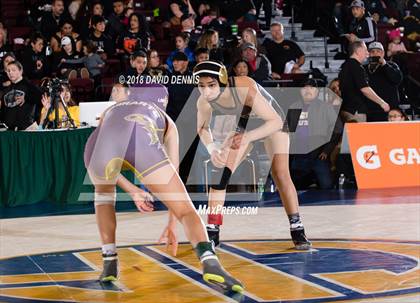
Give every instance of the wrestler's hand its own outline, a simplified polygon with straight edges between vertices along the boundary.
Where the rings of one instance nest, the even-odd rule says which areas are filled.
[[[228,154],[225,149],[221,150],[214,150],[211,155],[211,161],[214,166],[218,168],[222,168],[226,166],[227,158]]]
[[[246,133],[233,133],[226,139],[222,147],[234,149],[235,150],[240,148],[240,146],[246,146],[250,144],[250,141]]]
[[[137,190],[129,193],[133,200],[137,208],[140,212],[150,212],[154,210],[153,204],[154,200],[153,201],[153,196],[147,192],[139,188],[137,188]]]
[[[174,256],[176,256],[177,252],[178,244],[176,232],[176,224],[175,222],[173,223],[169,223],[165,229],[164,230],[158,241],[159,245],[165,243],[167,251],[171,251],[169,252]]]

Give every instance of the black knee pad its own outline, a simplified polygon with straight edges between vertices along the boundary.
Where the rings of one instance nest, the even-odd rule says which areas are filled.
[[[211,180],[212,180],[211,184],[211,188],[217,190],[224,190],[226,189],[230,179],[232,172],[228,167],[224,167],[223,169],[219,169],[217,168],[213,170],[212,169],[212,173]]]

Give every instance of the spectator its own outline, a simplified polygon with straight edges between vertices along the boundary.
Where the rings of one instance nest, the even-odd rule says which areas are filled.
[[[330,91],[328,91],[328,103],[332,105],[334,107],[338,107],[339,109],[342,103],[340,86],[340,82],[338,78],[336,78],[332,80],[328,86],[328,87]]]
[[[150,35],[145,17],[141,14],[134,13],[129,16],[129,28],[122,33],[118,39],[118,43],[117,52],[122,53],[129,55],[133,54],[136,51],[141,49],[147,51],[150,47]]]
[[[400,53],[407,53],[407,50],[404,44],[401,39],[403,35],[399,29],[395,29],[391,31],[390,31],[388,35],[390,42],[388,45],[387,57],[390,58]]]
[[[41,93],[38,88],[31,83],[26,79],[23,78],[23,68],[20,62],[16,61],[13,61],[7,65],[7,74],[12,84],[6,88],[1,101],[1,114],[2,120],[7,125],[10,130],[24,130],[31,126],[36,120],[36,109],[40,104]]]
[[[109,35],[105,34],[106,25],[105,24],[105,20],[102,16],[94,15],[91,19],[92,31],[88,37],[88,41],[92,42],[97,48],[97,52],[104,61],[113,55],[114,55],[115,51],[115,46],[113,41]]]
[[[370,85],[380,98],[386,99],[391,109],[397,108],[400,102],[399,95],[399,90],[398,88],[402,81],[403,77],[398,65],[391,61],[386,61],[384,58],[384,48],[380,42],[374,42],[369,45],[369,63],[364,66],[368,76],[368,80]],[[368,110],[367,117],[367,121],[387,121],[387,115],[380,106],[372,102],[368,102],[367,105]]]
[[[123,33],[125,26],[124,24],[127,23],[127,19],[125,15],[125,5],[123,0],[113,0],[113,11],[109,17],[109,34],[113,40],[114,41]]]
[[[369,54],[366,45],[363,41],[357,41],[350,44],[349,51],[350,58],[343,63],[339,76],[343,102],[341,110],[341,115],[344,123],[350,121],[366,122],[367,118],[366,114],[368,110],[367,105],[368,99],[376,103],[386,112],[390,110],[389,104],[376,94],[374,90],[368,85],[368,78],[362,64],[367,58]]]
[[[157,77],[162,76],[167,74],[167,69],[162,65],[160,61],[160,57],[156,49],[150,49],[147,53],[147,70],[149,75],[152,76]]]
[[[80,34],[83,39],[89,38],[88,37],[91,31],[93,31],[93,27],[92,20],[93,16],[99,16],[104,18],[104,21],[106,25],[106,20],[104,17],[104,7],[102,3],[97,0],[90,5],[90,9],[86,14],[81,17],[80,24],[81,24],[79,30]]]
[[[73,64],[78,64],[83,63],[87,69],[89,73],[89,77],[93,79],[95,83],[95,87],[99,86],[101,82],[101,70],[105,64],[101,58],[96,52],[96,47],[93,43],[89,42],[83,46],[84,57],[77,59],[63,59],[62,63]]]
[[[200,62],[209,60],[209,50],[206,48],[197,48],[195,52],[195,61],[196,63],[200,63]]]
[[[148,73],[146,69],[147,65],[147,54],[143,51],[141,50],[134,53],[130,56],[130,67],[126,73],[126,78],[128,81],[129,77],[134,77],[147,75],[147,73]],[[129,81],[132,82],[136,82],[134,81]],[[132,84],[136,84],[134,83],[129,83]]]
[[[301,72],[300,68],[305,62],[305,56],[303,52],[299,46],[294,42],[290,40],[284,39],[284,29],[282,24],[277,22],[273,22],[270,28],[272,39],[265,39],[262,45],[266,52],[267,56],[271,63],[273,72],[271,76],[275,79],[280,79],[282,74],[286,72],[286,66],[289,62],[293,62],[291,73],[297,73]]]
[[[263,6],[264,11],[265,27],[262,27],[262,29],[267,30],[270,28],[272,15],[272,11],[273,1],[271,0],[254,0],[254,2],[256,10],[256,15],[258,19],[258,15],[259,17],[261,7]]]
[[[78,15],[79,10],[82,8],[82,0],[72,0],[68,6],[68,11],[72,20],[74,21],[78,21],[76,19]],[[84,3],[83,4],[84,6]]]
[[[194,88],[194,83],[188,84],[184,83],[178,84],[173,81],[172,80],[168,86],[169,98],[166,113],[175,121],[176,121],[183,108],[189,97]],[[174,55],[173,59],[173,63],[174,71],[171,78],[181,76],[186,76],[184,77],[192,76],[192,73],[189,69],[189,63],[188,58],[185,53],[179,52]]]
[[[181,32],[183,33],[187,33],[189,36],[189,43],[188,47],[192,50],[196,48],[198,41],[202,34],[201,26],[200,28],[196,28],[195,25],[194,16],[192,15],[182,15],[181,20]]]
[[[337,119],[337,115],[332,106],[318,98],[319,90],[315,79],[309,79],[300,90],[302,100],[292,105],[291,108],[301,110],[297,128],[292,137],[292,149],[293,153],[290,166],[292,178],[297,188],[305,187],[305,179],[313,173],[320,189],[331,189],[333,186],[333,180],[331,174],[331,169],[329,159],[330,155],[334,148],[338,143],[339,135],[332,136]]]
[[[44,40],[40,33],[34,33],[30,40],[30,44],[24,49],[23,56],[23,64],[25,76],[29,79],[41,79],[49,74],[49,69],[47,59],[44,53]]]
[[[394,122],[409,121],[409,119],[407,115],[399,109],[395,108],[396,109],[391,109],[388,114],[388,121],[390,122]]]
[[[16,60],[16,56],[11,52],[9,52],[4,55],[2,59],[2,69],[0,72],[0,77],[1,89],[3,89],[11,85],[11,82],[7,75],[7,65],[12,62]]]
[[[249,69],[249,76],[261,85],[263,81],[271,79],[271,65],[269,61],[266,56],[262,54],[258,54],[257,50],[254,44],[250,43],[245,43],[241,45],[242,54],[242,58],[248,63]]]
[[[0,59],[2,59],[5,54],[11,51],[11,49],[8,43],[7,42],[7,34],[5,29],[1,28],[0,29]]]
[[[60,23],[60,27],[61,31],[56,33],[51,37],[50,42],[51,47],[53,51],[54,52],[58,52],[62,51],[60,46],[62,37],[67,36],[72,38],[73,39],[76,46],[76,49],[79,53],[82,49],[82,42],[81,38],[79,34],[73,31],[73,26],[70,20],[64,20]]]
[[[256,14],[256,9],[253,0],[220,0],[219,3],[220,12],[221,16],[228,18],[228,20],[234,23],[245,21],[257,21],[258,16]]]
[[[65,63],[66,60],[80,59],[80,55],[75,49],[75,45],[70,37],[66,36],[61,39],[61,44],[62,48],[61,52],[54,54],[53,62],[54,68],[58,77],[66,78],[71,79],[77,78],[79,70],[81,78],[89,78],[88,70],[84,68],[82,63],[76,65],[76,64]]]
[[[217,31],[210,29],[203,34],[199,40],[197,47],[198,48],[206,48],[209,50],[209,54],[210,60],[214,60],[222,62],[224,62],[224,58],[223,51],[219,46],[219,36]]]
[[[80,112],[79,107],[73,99],[71,95],[70,87],[67,85],[62,85],[62,89],[60,93],[60,96],[66,105],[69,113],[74,122],[75,126],[78,127],[80,126]],[[51,97],[46,94],[44,94],[41,99],[43,107],[41,111],[40,126],[42,126],[46,123],[46,128],[50,128],[48,124],[52,124],[55,120],[55,110],[50,113],[48,117],[48,122],[44,121],[47,119],[47,115],[51,107]],[[62,103],[58,101],[58,124],[55,128],[66,128],[73,127]]]
[[[170,22],[173,26],[180,25],[181,25],[181,17],[184,15],[188,16],[189,15],[193,15],[195,19],[196,14],[193,9],[189,0],[171,0],[170,2],[169,9],[170,7],[169,14]]]
[[[238,59],[232,66],[232,74],[235,76],[249,76],[249,71],[250,69],[248,64],[246,60],[242,59]]]
[[[172,52],[170,54],[166,61],[169,71],[173,72],[173,65],[172,63],[174,55],[179,52],[182,52],[186,54],[190,63],[194,62],[195,60],[194,54],[192,50],[188,47],[189,41],[189,35],[186,33],[181,33],[177,35],[176,35],[175,39],[176,49]]]
[[[259,43],[258,43],[256,31],[252,28],[247,28],[242,31],[242,36],[241,34],[242,39],[242,43],[251,43],[258,47]]]
[[[63,0],[52,0],[51,12],[47,12],[42,16],[40,28],[42,33],[48,41],[50,40],[53,35],[60,31],[59,24],[65,20],[70,18],[66,12],[65,14],[65,9]]]

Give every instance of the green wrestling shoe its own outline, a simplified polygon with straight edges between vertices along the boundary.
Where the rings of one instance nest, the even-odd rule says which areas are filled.
[[[103,270],[99,278],[100,282],[108,283],[111,282],[117,281],[118,277],[118,258],[117,254],[107,255],[103,255]]]

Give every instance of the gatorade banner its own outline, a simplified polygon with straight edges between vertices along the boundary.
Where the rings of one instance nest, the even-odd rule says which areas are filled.
[[[420,186],[420,122],[416,121],[408,121],[406,122],[378,123],[350,123],[346,124],[347,132],[351,154],[357,182],[359,189]]]

